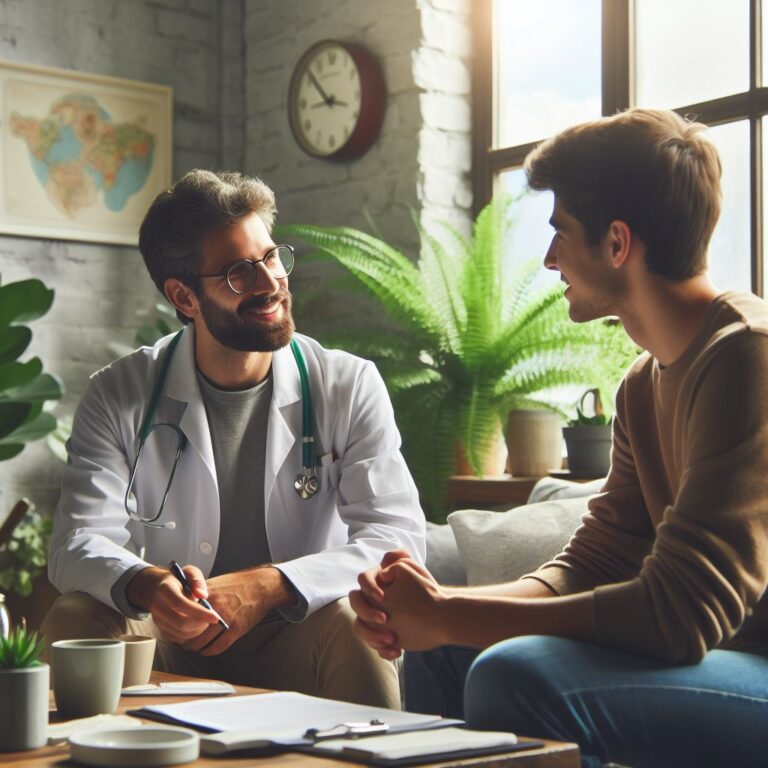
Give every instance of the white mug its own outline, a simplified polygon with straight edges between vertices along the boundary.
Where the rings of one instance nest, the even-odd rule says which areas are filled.
[[[99,714],[111,714],[117,711],[122,685],[125,657],[125,642],[115,639],[73,639],[53,642],[51,649],[51,663],[54,694],[58,711],[66,718],[86,717]]]
[[[156,641],[153,637],[142,635],[125,634],[118,637],[125,643],[125,660],[122,687],[126,687],[147,684],[150,679],[156,648]]]

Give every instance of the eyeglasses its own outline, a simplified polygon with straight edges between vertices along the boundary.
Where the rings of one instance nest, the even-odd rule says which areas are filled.
[[[186,437],[177,424],[167,423],[156,423],[150,427],[145,437],[140,440],[138,451],[130,474],[124,501],[125,508],[130,518],[149,526],[158,528],[175,527],[174,523],[157,523],[161,516],[169,493],[179,460],[188,442]],[[172,446],[174,440],[176,448],[175,457],[156,514],[149,516],[143,514],[139,511],[134,486],[138,468],[144,455],[149,457],[144,463],[149,462],[151,467],[157,467],[157,458],[165,449],[169,449],[168,440]]]
[[[262,263],[275,279],[281,279],[287,277],[291,272],[295,264],[294,249],[291,245],[279,245],[270,251],[261,259],[251,260],[245,259],[235,263],[225,270],[218,273],[195,275],[201,278],[226,278],[230,289],[237,294],[243,294],[252,289],[256,282],[257,276],[257,266]]]

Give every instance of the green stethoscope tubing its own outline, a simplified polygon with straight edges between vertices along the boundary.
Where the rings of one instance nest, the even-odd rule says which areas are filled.
[[[299,373],[302,402],[302,461],[303,477],[315,476],[313,456],[314,438],[312,432],[312,409],[308,370],[304,356],[296,340],[292,338],[290,345]],[[139,433],[140,445],[146,440],[151,430],[158,401],[163,389],[172,358],[184,330],[182,328],[173,338],[169,344],[156,382],[153,388],[146,414]],[[186,444],[186,436],[183,443],[181,451]]]

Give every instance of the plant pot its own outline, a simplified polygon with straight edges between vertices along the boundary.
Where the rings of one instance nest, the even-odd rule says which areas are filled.
[[[17,669],[0,669],[0,751],[9,752],[39,748],[47,744],[47,734],[49,703],[49,667],[46,663],[40,665]]]
[[[575,477],[589,477],[596,478],[605,476],[610,468],[612,435],[611,425],[580,425],[571,427],[564,427],[562,431],[566,443],[568,459],[568,465],[571,475]]]
[[[559,414],[552,411],[542,409],[510,410],[507,422],[506,439],[508,458],[508,470],[513,476],[530,477],[546,476],[551,469],[559,469],[562,465],[562,456],[563,438]]]

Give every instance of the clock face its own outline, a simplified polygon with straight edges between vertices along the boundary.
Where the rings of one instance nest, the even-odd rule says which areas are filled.
[[[300,146],[312,156],[327,158],[353,156],[368,148],[378,130],[378,125],[364,146],[360,145],[360,126],[368,122],[365,112],[366,69],[360,67],[360,55],[355,46],[347,46],[331,41],[325,41],[310,48],[298,63],[292,78],[289,99],[289,108],[291,127]],[[383,113],[383,92],[382,88],[381,107],[378,111]]]

